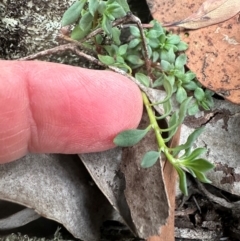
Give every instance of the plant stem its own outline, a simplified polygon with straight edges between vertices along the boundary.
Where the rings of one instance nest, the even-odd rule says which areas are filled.
[[[162,139],[161,133],[161,129],[160,129],[156,119],[155,116],[155,115],[151,106],[151,104],[148,99],[145,93],[143,91],[142,93],[143,101],[149,117],[150,123],[152,127],[154,130],[158,144],[159,148],[159,150],[163,152],[168,160],[173,166],[176,162],[175,158],[169,153],[169,149],[166,145],[163,138]]]

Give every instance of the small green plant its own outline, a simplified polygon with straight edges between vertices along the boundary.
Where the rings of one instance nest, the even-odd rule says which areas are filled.
[[[142,90],[143,102],[146,108],[149,118],[150,124],[145,130],[128,130],[121,133],[113,140],[115,144],[123,147],[135,145],[153,128],[158,145],[158,150],[149,151],[144,156],[141,164],[143,168],[148,168],[155,164],[162,153],[166,156],[167,160],[173,165],[178,173],[180,182],[180,188],[183,193],[187,195],[186,171],[194,177],[207,184],[211,181],[205,177],[205,172],[213,168],[213,166],[209,161],[198,157],[206,151],[205,148],[198,148],[192,151],[192,146],[194,142],[203,130],[203,128],[195,130],[188,138],[185,144],[172,148],[168,147],[167,143],[171,140],[186,116],[196,114],[200,109],[209,110],[213,105],[212,92],[208,90],[204,90],[201,85],[197,82],[195,74],[193,72],[186,70],[187,56],[183,53],[188,47],[186,43],[182,42],[179,36],[174,34],[169,33],[155,20],[151,22],[145,28],[136,16],[132,15],[126,0],[77,0],[64,14],[62,20],[62,26],[73,25],[70,38],[78,42],[96,56],[102,65],[128,77],[136,82]],[[166,94],[165,98],[154,103],[150,103],[147,94],[148,88],[164,90]],[[154,105],[161,105],[165,112],[160,116],[155,116]],[[158,119],[168,118],[168,128],[163,129],[158,124]],[[130,33],[127,40],[122,40],[122,34],[128,29]],[[172,106],[173,100],[179,104],[178,109],[174,112]],[[168,132],[168,138],[163,138],[163,132]]]

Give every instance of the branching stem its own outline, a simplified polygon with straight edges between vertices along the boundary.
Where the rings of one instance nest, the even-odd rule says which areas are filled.
[[[163,152],[168,160],[173,166],[176,161],[174,157],[173,157],[169,151],[169,149],[164,141],[164,140],[161,134],[161,129],[160,129],[158,124],[153,110],[151,106],[151,104],[148,99],[148,98],[144,92],[142,92],[143,102],[148,114],[150,122],[151,125],[154,130],[157,141],[159,148],[159,150]]]

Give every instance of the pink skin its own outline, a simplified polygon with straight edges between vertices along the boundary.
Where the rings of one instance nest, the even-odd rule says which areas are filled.
[[[113,140],[116,135],[120,132],[127,129],[136,128],[140,121],[143,107],[141,93],[137,86],[125,77],[109,71],[90,70],[59,64],[34,61],[27,62],[7,61],[0,61],[0,138],[0,163],[10,162],[19,158],[25,155],[29,152],[40,153],[83,153],[103,151],[114,147]]]

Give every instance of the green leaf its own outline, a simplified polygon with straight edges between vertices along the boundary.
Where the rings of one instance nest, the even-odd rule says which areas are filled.
[[[109,4],[107,6],[107,12],[115,18],[120,18],[126,15],[126,13],[121,5],[119,5],[116,1],[115,3]]]
[[[159,40],[157,39],[148,39],[147,37],[146,41],[147,40],[148,45],[157,50],[160,50],[158,49],[159,45]]]
[[[155,151],[150,151],[145,154],[141,163],[141,166],[144,168],[148,168],[154,165],[157,161],[159,159],[160,153]]]
[[[80,40],[87,36],[90,32],[90,28],[83,30],[78,26],[80,25],[76,25],[71,34],[71,38],[75,40]]]
[[[172,110],[171,98],[170,100],[169,98],[169,100],[163,103],[164,113],[164,114],[158,117],[155,118],[158,120],[163,119],[170,115]]]
[[[182,80],[184,84],[185,83],[188,83],[193,80],[196,76],[196,74],[190,71],[186,72]]]
[[[99,3],[98,10],[99,14],[104,15],[104,11],[105,12],[107,7],[107,3],[104,1],[100,1]]]
[[[202,101],[204,99],[205,95],[205,94],[202,88],[198,87],[199,88],[196,88],[194,92],[194,96],[198,101]]]
[[[123,8],[125,12],[129,12],[130,10],[127,0],[113,0],[116,2]]]
[[[165,78],[163,74],[161,74],[154,82],[152,87],[155,88],[163,85],[164,78]]]
[[[70,6],[63,15],[62,20],[61,19],[62,26],[64,26],[72,24],[77,21],[80,17],[81,15],[81,11],[83,8],[86,2],[86,0],[79,0],[81,1],[77,1]]]
[[[103,63],[109,66],[109,65],[113,65],[115,62],[114,58],[110,56],[98,55],[99,60]]]
[[[147,34],[148,39],[149,38],[154,38],[152,39],[157,38],[162,34],[160,31],[159,31],[152,29],[151,28]]]
[[[175,67],[178,69],[182,69],[187,62],[187,58],[186,54],[180,54],[176,59],[175,63]]]
[[[171,48],[167,51],[168,50],[162,50],[160,54],[160,59],[163,60],[164,60],[172,64],[175,62],[176,55],[175,54],[173,50],[173,48]]]
[[[99,1],[97,0],[88,0],[89,5],[88,6],[89,12],[90,12],[93,17],[94,15],[97,10],[99,5]]]
[[[205,152],[206,152],[206,148],[198,147],[200,148],[195,148],[197,149],[193,150],[191,154],[187,156],[183,155],[183,157],[180,157],[181,161],[182,159],[185,166],[185,164],[187,165],[192,161]]]
[[[185,165],[187,168],[191,167],[189,168],[196,170],[200,172],[206,172],[214,168],[215,167],[212,163],[205,159],[199,158],[201,159],[196,159],[191,162],[190,162]]]
[[[187,97],[187,93],[185,89],[181,86],[177,89],[176,97],[176,101],[177,99],[178,103],[182,103]]]
[[[153,52],[152,57],[152,61],[155,62],[157,62],[160,56],[158,52],[154,51]],[[156,82],[156,81],[155,80],[155,82]]]
[[[195,115],[199,110],[198,104],[195,100],[195,104],[194,102],[188,109],[188,115]]]
[[[102,28],[105,32],[107,34],[111,36],[112,34],[112,22],[104,13],[103,15],[102,24]]]
[[[203,131],[204,129],[204,127],[200,127],[202,128],[199,128],[195,130],[188,136],[187,141],[183,144],[178,146],[171,149],[173,153],[173,156],[175,156],[182,150],[186,150],[188,153],[188,150],[190,150],[193,144],[197,139]],[[188,155],[188,154],[189,153],[185,154]]]
[[[123,57],[117,55],[116,58],[117,63],[124,64],[126,64]]]
[[[198,86],[196,82],[192,81],[191,81],[187,83],[184,83],[182,84],[185,89],[190,90],[196,90],[194,89],[198,88]]]
[[[126,44],[122,45],[121,45],[118,50],[118,54],[121,55],[121,56],[126,54],[128,47],[128,45]]]
[[[93,16],[89,13],[91,12],[86,12],[82,17],[80,20],[79,25],[82,30],[88,29],[92,27]]]
[[[167,42],[170,44],[174,44],[175,45],[180,43],[180,39],[181,40],[179,36],[174,34],[171,34],[167,36]]]
[[[187,50],[188,46],[185,42],[180,41],[177,45],[178,52],[179,51],[183,51]]]
[[[187,196],[188,194],[187,184],[186,173],[179,167],[177,167],[176,165],[174,166],[179,176],[179,188],[182,192],[183,194]]]
[[[135,65],[140,66],[144,64],[144,61],[137,55],[128,55],[126,59],[131,63]]]
[[[150,78],[144,74],[142,73],[136,73],[135,76],[136,79],[140,81],[139,82],[143,84],[144,86],[149,87],[150,83]]]
[[[131,49],[135,48],[141,41],[139,38],[134,38],[136,39],[131,40],[128,45],[128,48]]]
[[[204,183],[211,183],[211,180],[210,180],[206,177],[204,173],[194,169],[192,169],[192,170],[196,176],[197,179]]]
[[[210,108],[207,101],[205,100],[198,102],[200,106],[203,106],[201,107],[205,110],[210,110]]]
[[[172,68],[173,70],[173,67],[168,61],[162,60],[161,61],[161,66],[163,70],[164,71],[169,72]]]
[[[96,35],[95,39],[96,39],[97,44],[101,45],[100,44],[102,43],[103,39],[103,38],[101,34],[97,34],[99,35]]]
[[[179,111],[180,112],[175,112],[172,117],[171,117],[169,121],[169,125],[170,127],[166,129],[162,130],[163,131],[168,131],[169,129],[169,134],[168,138],[165,139],[165,141],[169,141],[173,136],[176,132],[178,128],[182,123],[186,115],[189,103],[191,101],[192,97],[189,97],[183,101],[180,106]],[[171,118],[175,115],[177,116],[173,118],[173,119]]]
[[[112,34],[113,40],[116,45],[120,45],[121,44],[120,37],[121,32],[119,28],[117,27],[113,27],[112,30]]]
[[[138,39],[141,35],[140,34],[140,29],[139,31],[138,27],[134,26],[130,26],[129,28],[131,33],[134,37],[138,37]]]
[[[151,128],[151,126],[148,126],[145,130],[133,129],[124,131],[117,135],[114,139],[114,144],[118,145],[116,146],[127,147],[132,146],[136,144],[143,139],[148,132]]]

